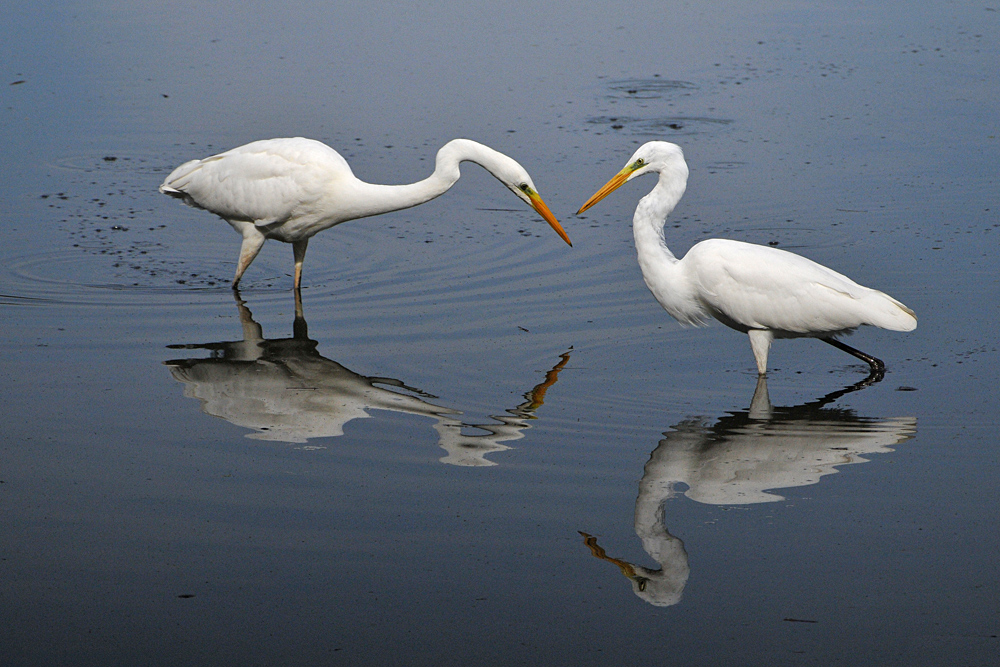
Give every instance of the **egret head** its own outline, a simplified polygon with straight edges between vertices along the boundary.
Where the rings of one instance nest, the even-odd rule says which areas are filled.
[[[596,204],[620,186],[636,177],[652,172],[674,176],[686,181],[688,172],[682,149],[677,145],[669,142],[659,141],[651,141],[643,145],[633,154],[624,167],[580,208],[578,214],[582,213]]]
[[[502,154],[497,154],[502,158],[488,170],[519,198],[533,208],[553,229],[568,245],[573,246],[567,234],[540,196],[537,191],[530,176],[524,168],[514,160]]]
[[[458,164],[467,160],[479,164],[519,198],[533,208],[568,245],[573,246],[568,236],[537,192],[532,180],[525,169],[516,161],[508,156],[480,143],[460,138],[451,140],[438,151],[435,174],[444,173],[449,180],[448,187],[459,178]]]

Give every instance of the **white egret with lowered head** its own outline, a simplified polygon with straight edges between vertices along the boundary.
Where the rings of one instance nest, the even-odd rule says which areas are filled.
[[[587,201],[577,214],[584,212],[625,183],[648,172],[660,175],[655,188],[638,203],[632,223],[639,264],[646,284],[662,307],[683,325],[697,325],[713,318],[732,328],[748,334],[759,374],[766,374],[769,348],[774,338],[815,337],[868,363],[873,374],[882,377],[885,363],[835,339],[865,324],[898,331],[912,331],[917,325],[915,313],[895,299],[879,291],[859,285],[847,277],[799,255],[771,247],[724,239],[709,239],[696,244],[679,260],[666,246],[663,229],[665,221],[685,192],[689,171],[680,147],[669,142],[651,141],[638,148],[621,171]]]
[[[281,138],[253,142],[204,159],[186,162],[172,171],[159,188],[159,192],[183,199],[188,204],[214,213],[228,222],[243,238],[233,286],[237,287],[244,273],[269,238],[292,244],[294,257],[294,288],[300,290],[302,265],[309,239],[318,232],[343,222],[412,207],[431,200],[449,190],[460,177],[459,163],[466,161],[478,163],[546,220],[565,242],[572,245],[566,233],[541,198],[526,170],[513,159],[480,143],[465,139],[451,140],[437,152],[435,171],[425,179],[408,185],[380,185],[367,183],[355,177],[346,160],[334,150],[321,142],[304,138]]]

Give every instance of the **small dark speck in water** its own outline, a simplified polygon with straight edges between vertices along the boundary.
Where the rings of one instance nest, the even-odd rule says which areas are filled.
[[[196,596],[193,594],[181,594],[176,597],[183,599],[188,599],[193,598]]]
[[[896,391],[917,391],[917,387],[907,386],[899,386]]]
[[[113,162],[119,159],[115,156],[106,156],[102,158],[104,159],[103,160],[107,162]]]

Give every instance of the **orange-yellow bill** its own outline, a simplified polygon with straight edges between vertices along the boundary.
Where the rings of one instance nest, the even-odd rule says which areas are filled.
[[[541,198],[537,193],[532,192],[528,197],[532,206],[541,217],[547,221],[554,230],[568,245],[572,247],[572,243],[567,234]]]
[[[578,215],[589,209],[626,182],[629,176],[634,170],[630,164],[623,169],[610,180],[599,190],[581,207],[577,213]]]

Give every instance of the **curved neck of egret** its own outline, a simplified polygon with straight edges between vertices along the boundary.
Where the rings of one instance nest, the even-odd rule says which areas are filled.
[[[687,173],[681,174],[662,169],[656,185],[651,192],[641,199],[635,211],[633,219],[633,231],[637,250],[640,257],[640,264],[643,264],[643,255],[648,256],[651,261],[666,255],[669,260],[676,261],[675,257],[666,244],[664,236],[664,227],[666,219],[680,201],[686,189]]]
[[[454,139],[443,146],[437,153],[435,171],[425,179],[411,184],[399,185],[382,185],[357,181],[354,185],[357,205],[351,212],[351,218],[371,216],[412,207],[429,201],[447,192],[460,178],[460,163],[466,161],[477,163],[494,176],[517,196],[537,211],[567,243],[572,245],[566,233],[537,193],[530,187],[527,192],[521,189],[520,175],[525,173],[522,167],[511,158],[480,143],[465,139]]]

